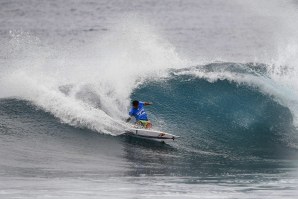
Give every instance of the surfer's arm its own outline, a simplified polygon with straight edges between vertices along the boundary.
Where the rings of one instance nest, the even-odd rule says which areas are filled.
[[[151,102],[144,102],[144,104],[145,106],[154,104]]]
[[[129,116],[126,120],[126,122],[129,122],[132,118],[133,114],[133,110],[131,109],[129,113]]]

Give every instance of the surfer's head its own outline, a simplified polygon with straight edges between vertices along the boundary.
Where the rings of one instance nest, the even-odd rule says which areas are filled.
[[[133,109],[134,108],[136,108],[137,109],[139,105],[139,101],[135,100],[132,102]]]

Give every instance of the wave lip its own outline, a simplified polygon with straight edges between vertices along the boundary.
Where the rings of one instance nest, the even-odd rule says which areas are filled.
[[[293,85],[296,85],[292,77],[295,73],[294,68],[287,66],[280,66],[257,63],[238,63],[220,62],[218,63],[212,63],[205,65],[201,65],[194,67],[173,71],[173,75],[189,75],[197,78],[204,79],[210,82],[215,82],[221,80],[225,80],[236,83],[238,85],[244,85],[256,89],[266,95],[270,96],[281,105],[289,108],[294,118],[294,125],[298,127],[298,89]]]

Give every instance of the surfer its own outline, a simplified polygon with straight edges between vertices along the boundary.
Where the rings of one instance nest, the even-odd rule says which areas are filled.
[[[125,121],[128,122],[129,122],[133,115],[136,119],[136,125],[142,126],[144,128],[148,129],[152,127],[152,125],[150,121],[148,120],[147,113],[145,111],[144,106],[151,105],[153,104],[150,102],[143,102],[135,100],[132,103],[132,107],[129,113],[130,117]]]

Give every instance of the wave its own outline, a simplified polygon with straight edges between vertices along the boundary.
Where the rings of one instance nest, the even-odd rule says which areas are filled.
[[[180,135],[186,139],[188,144],[193,147],[201,146],[200,148],[208,151],[217,148],[214,152],[234,150],[237,148],[239,153],[265,151],[285,147],[297,148],[297,133],[292,112],[288,107],[280,103],[272,93],[267,90],[267,93],[263,92],[257,85],[253,86],[245,83],[245,78],[242,78],[243,81],[237,82],[233,79],[209,79],[208,72],[213,73],[218,69],[232,70],[239,75],[252,75],[265,73],[265,65],[225,63],[217,63],[192,68],[192,69],[173,71],[171,77],[161,82],[152,82],[144,85],[134,92],[132,98],[139,99],[144,99],[155,102],[155,106],[150,107],[150,112],[153,116],[154,123],[166,130]],[[198,70],[206,76],[204,77],[199,77],[193,72]],[[239,66],[249,69],[250,73],[243,71],[239,71]]]
[[[23,32],[11,32],[11,39],[6,46],[7,52],[2,58],[0,80],[0,98],[15,98],[27,101],[58,118],[63,123],[77,127],[90,129],[97,132],[113,135],[118,135],[126,125],[123,121],[127,116],[127,111],[132,98],[154,101],[155,106],[150,109],[156,128],[166,129],[176,134],[185,133],[185,137],[196,137],[198,132],[203,134],[195,140],[208,148],[208,142],[216,142],[213,147],[221,144],[216,139],[229,140],[229,135],[233,136],[234,141],[240,139],[239,143],[245,143],[249,140],[240,134],[249,134],[253,137],[262,138],[263,142],[255,142],[261,145],[267,138],[284,142],[288,146],[297,147],[291,132],[297,125],[298,103],[298,96],[296,68],[290,65],[282,65],[263,63],[208,62],[207,64],[198,64],[181,57],[176,53],[175,48],[158,34],[156,30],[137,21],[125,19],[118,24],[114,25],[113,29],[85,46],[77,47],[68,46],[62,49],[53,49],[42,43],[36,36]],[[225,136],[219,136],[223,131]],[[206,139],[209,135],[213,139]],[[275,136],[285,137],[280,139]]]
[[[256,87],[225,80],[210,81],[187,74],[181,74],[182,70],[177,71],[172,71],[168,77],[158,81],[151,81],[143,84],[133,91],[130,99],[137,99],[146,100],[154,102],[154,106],[148,107],[148,114],[153,123],[155,128],[167,131],[181,136],[180,145],[190,151],[197,150],[214,154],[225,154],[229,156],[238,154],[237,158],[249,155],[266,156],[278,156],[283,155],[286,148],[297,149],[298,138],[296,129],[293,123],[293,116],[290,109],[282,105],[271,96],[263,93]],[[59,128],[58,132],[64,132],[60,128],[66,129],[67,127],[59,125],[58,121],[52,118],[52,113],[43,112],[44,108],[40,109],[36,109],[36,105],[22,100],[6,99],[1,101],[0,110],[2,116],[13,117],[18,114],[17,118],[31,121],[29,125],[41,125],[50,132],[55,128]],[[80,99],[82,103],[86,103],[95,110],[105,112],[95,92],[86,87],[76,94],[76,99]],[[84,116],[84,120],[89,121],[93,126],[89,126],[84,123],[82,125],[76,117],[76,125],[79,129],[86,128],[103,133],[106,132],[94,128],[90,118]],[[100,128],[105,128],[108,134],[117,135],[114,125],[107,123]],[[73,88],[72,86],[59,87],[61,92],[67,98]],[[226,63],[217,64],[208,64],[209,71],[212,66],[215,68]],[[119,127],[119,132],[123,132],[123,127]],[[263,64],[257,70],[263,70]],[[107,112],[105,117],[110,117]],[[73,125],[72,121],[67,123]]]

